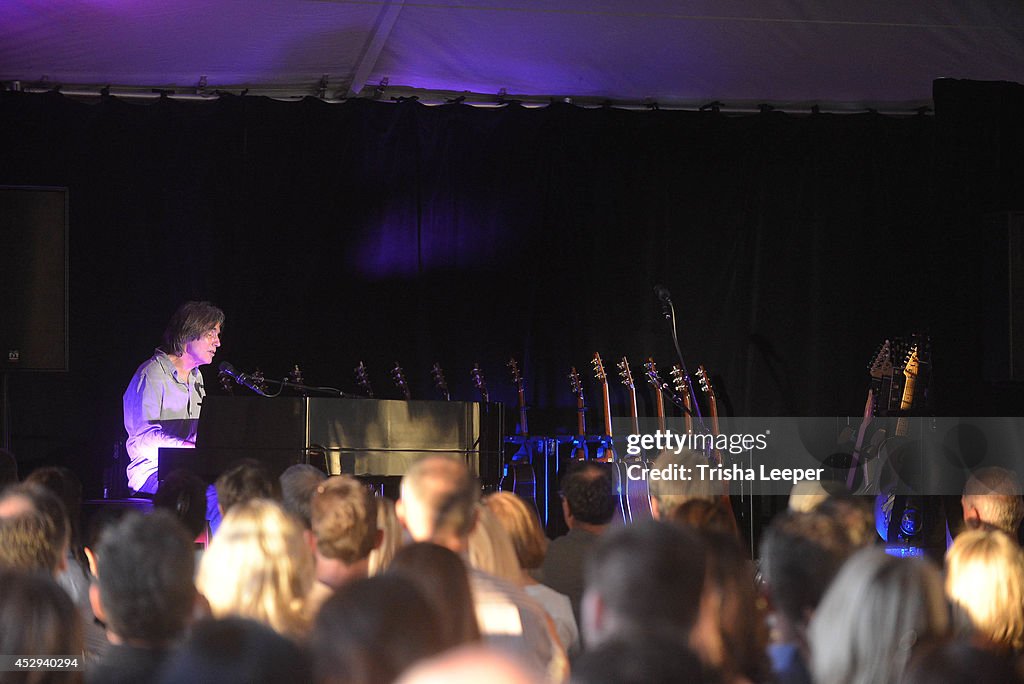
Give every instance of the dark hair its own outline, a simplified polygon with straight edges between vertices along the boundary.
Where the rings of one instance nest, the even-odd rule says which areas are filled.
[[[181,305],[172,316],[164,333],[161,349],[168,354],[180,355],[184,353],[187,343],[197,339],[217,325],[224,323],[224,315],[223,311],[207,301],[190,301]]]
[[[322,607],[317,617],[310,644],[314,661],[316,680],[320,682],[345,682],[349,684],[388,684],[417,661],[441,653],[445,647],[441,620],[430,603],[408,578],[388,574],[362,579],[343,585]]]
[[[463,560],[450,549],[428,542],[418,542],[401,547],[396,553],[388,567],[387,574],[395,574],[409,579],[416,584],[438,612],[448,648],[480,640],[480,632],[466,566]]]
[[[608,609],[634,634],[669,635],[685,640],[696,621],[704,582],[706,562],[704,544],[694,532],[677,525],[649,520],[624,527],[612,529],[601,537],[584,566],[586,592],[595,591]]]
[[[196,593],[193,581],[195,562],[193,543],[181,523],[170,513],[160,510],[145,516],[132,511],[105,530],[96,551],[100,595],[108,625],[122,639],[146,641],[151,644],[163,644],[179,636],[183,631],[191,613]]]
[[[197,682],[217,682],[221,684],[274,684],[287,681],[300,682],[313,682],[311,663],[306,653],[293,642],[267,626],[253,620],[237,617],[216,620],[208,619],[193,625],[188,640],[164,663],[157,681],[163,684],[193,684]]]
[[[913,647],[912,654],[901,679],[901,684],[974,684],[978,682],[999,682],[1003,684],[1013,684],[1023,682],[1024,678],[1015,667],[1012,654],[1005,653],[960,639],[945,637],[935,637],[920,642]]]
[[[188,470],[179,469],[170,473],[160,484],[153,498],[153,508],[169,510],[184,526],[194,540],[206,529],[206,486],[202,479]]]
[[[815,609],[840,568],[855,548],[845,530],[834,517],[817,511],[782,513],[774,518],[762,538],[760,546],[760,569],[762,577],[768,587],[773,604],[794,624],[804,624],[807,615]]]
[[[712,532],[730,536],[736,539],[740,538],[732,511],[727,510],[721,499],[710,501],[706,499],[691,499],[676,506],[667,514],[666,519],[674,523],[687,526],[702,532]]]
[[[363,484],[350,476],[340,475],[329,478],[318,486],[312,500],[311,510],[312,518],[312,528],[316,541],[317,550],[323,557],[339,560],[348,565],[366,558],[376,545],[378,535],[376,502]]]
[[[254,499],[271,499],[277,501],[281,500],[280,485],[278,479],[272,476],[264,464],[254,459],[243,459],[220,475],[217,479],[215,485],[219,504],[225,514],[234,505]]]
[[[607,464],[592,462],[574,462],[561,480],[561,493],[568,505],[570,513],[579,521],[592,524],[603,525],[610,522],[614,513],[616,501],[611,477]]]
[[[631,638],[627,637],[603,643],[599,648],[585,650],[572,664],[571,684],[633,684],[637,682],[648,684],[676,684],[680,682],[691,684],[701,684],[719,681],[706,673],[699,658],[690,648],[675,641],[648,637],[642,638]]]
[[[302,521],[306,529],[311,529],[311,503],[313,495],[320,484],[326,479],[327,475],[317,467],[309,464],[302,463],[290,466],[280,475],[279,480],[282,496],[282,501],[284,509]]]
[[[0,570],[0,653],[39,656],[63,656],[83,653],[82,621],[70,597],[52,578],[42,574]],[[42,674],[24,671],[20,674],[7,672],[2,678],[2,682],[51,682],[55,684],[82,682],[81,670],[49,672],[44,678],[31,676]]]

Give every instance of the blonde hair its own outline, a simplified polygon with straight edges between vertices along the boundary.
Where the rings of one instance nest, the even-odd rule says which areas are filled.
[[[304,603],[314,581],[314,559],[309,546],[305,543],[299,523],[275,501],[256,499],[232,507],[225,516],[222,524],[202,557],[196,583],[199,590],[209,601],[214,617],[239,616],[260,621],[282,634],[294,638],[303,637],[308,630],[308,621],[304,614]]]
[[[812,675],[816,684],[871,684],[900,681],[915,642],[944,635],[948,632],[948,614],[940,574],[930,561],[919,558],[896,558],[876,548],[864,548],[846,562],[825,594],[810,622],[809,633]]]
[[[374,549],[370,551],[368,558],[368,574],[371,576],[383,573],[387,569],[403,541],[402,527],[396,515],[394,502],[387,498],[375,496],[377,520],[377,527],[383,533],[381,543]]]
[[[954,607],[954,628],[961,633],[979,632],[998,645],[1018,651],[1024,648],[1024,552],[1015,541],[1003,532],[997,531],[974,530],[964,532],[957,536],[946,555],[946,592]]]
[[[546,553],[548,541],[542,529],[536,512],[518,495],[508,492],[496,492],[485,497],[484,504],[510,536],[520,565],[525,570],[539,568],[543,562]]]
[[[472,567],[518,585],[522,585],[522,571],[510,536],[494,514],[484,504],[477,504],[477,522],[470,534],[468,540],[469,563]]]

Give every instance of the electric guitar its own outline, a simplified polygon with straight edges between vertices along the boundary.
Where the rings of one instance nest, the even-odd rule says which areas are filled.
[[[576,368],[573,366],[569,375],[570,385],[572,391],[576,398],[577,408],[577,432],[573,441],[574,446],[574,450],[572,458],[575,460],[585,460],[588,458],[586,440],[586,421],[585,416],[586,408],[583,387]]]
[[[411,400],[411,393],[403,370],[398,361],[396,361],[390,373],[393,380],[396,386],[399,390],[404,400],[408,401]]]
[[[361,360],[358,365],[354,370],[355,378],[357,386],[361,388],[368,398],[374,398],[373,390],[369,378],[367,368]]]
[[[449,389],[447,385],[443,370],[438,362],[434,362],[431,373],[435,386],[445,401],[450,401],[451,397]]]

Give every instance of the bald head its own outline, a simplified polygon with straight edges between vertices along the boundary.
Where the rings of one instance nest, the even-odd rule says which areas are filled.
[[[470,474],[464,462],[457,458],[444,456],[428,456],[415,461],[402,478],[400,498],[396,505],[396,513],[414,541],[431,541],[458,551],[462,551],[475,520],[475,506],[479,493],[476,478]]]

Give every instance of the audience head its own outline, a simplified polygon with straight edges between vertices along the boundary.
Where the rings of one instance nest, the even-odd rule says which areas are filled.
[[[414,583],[433,606],[440,618],[446,646],[450,647],[480,640],[480,635],[466,566],[462,559],[450,549],[427,542],[417,542],[399,548],[386,574],[405,577]]]
[[[694,499],[712,501],[716,499],[719,492],[710,481],[706,482],[700,478],[685,480],[681,478],[661,479],[649,479],[649,488],[653,514],[656,519],[666,518],[672,510],[682,504]],[[690,472],[697,472],[696,465],[708,465],[708,459],[704,454],[688,449],[682,449],[678,453],[668,450],[661,452],[651,468],[659,470],[685,468]]]
[[[545,678],[526,668],[522,662],[495,648],[484,646],[467,646],[446,652],[436,657],[427,660],[411,668],[398,680],[397,684],[476,684],[485,681],[489,684],[536,684]]]
[[[316,680],[323,683],[370,684],[390,684],[414,663],[442,652],[446,647],[441,620],[430,603],[410,580],[396,575],[386,574],[354,581],[343,586],[324,603],[315,621],[310,646],[313,656]]]
[[[705,674],[705,669],[697,655],[693,651],[674,640],[623,637],[602,644],[600,648],[587,650],[574,661],[570,680],[572,684],[634,684],[641,681],[647,684],[701,684],[719,681]]]
[[[495,516],[485,505],[476,504],[477,521],[468,538],[469,563],[472,567],[516,585],[523,584],[523,573],[512,541],[508,533]]]
[[[311,507],[312,531],[316,541],[317,569],[318,580],[336,589],[342,583],[356,577],[367,575],[368,555],[379,542],[380,536],[377,527],[377,513],[375,499],[359,481],[349,476],[339,475],[327,479],[316,488]]]
[[[295,643],[262,624],[251,619],[231,618],[202,620],[193,627],[188,638],[163,666],[159,680],[160,684],[193,684],[197,682],[216,682],[220,684],[275,684],[286,681],[305,682],[312,681],[312,668],[307,655]]]
[[[223,513],[227,513],[234,505],[254,499],[270,499],[279,501],[281,497],[280,484],[277,478],[272,477],[270,472],[264,464],[254,459],[244,459],[221,474],[217,479],[215,485],[219,505]]]
[[[18,523],[12,522],[13,527],[8,530],[8,534],[13,534],[31,547],[0,549],[0,553],[18,554],[22,559],[19,565],[31,558],[33,566],[41,569],[44,562],[54,575],[66,567],[66,559],[70,538],[70,527],[64,506],[57,495],[45,487],[31,482],[6,487],[0,494],[0,519],[29,517],[34,521]]]
[[[172,316],[164,333],[161,349],[167,354],[180,356],[184,354],[187,343],[197,339],[218,325],[222,325],[224,321],[224,314],[222,310],[207,301],[190,301],[181,305]]]
[[[497,492],[487,496],[484,500],[484,504],[508,533],[511,539],[520,567],[525,570],[532,570],[540,567],[544,559],[548,542],[534,508],[517,495],[510,492]]]
[[[228,512],[201,560],[197,581],[198,589],[208,600],[215,617],[239,616],[257,620],[290,637],[300,637],[306,632],[307,624],[304,612],[304,603],[314,580],[314,563],[313,554],[303,540],[300,523],[284,511],[280,504],[263,498],[235,505]]]
[[[60,536],[50,519],[35,510],[28,510],[10,517],[0,518],[0,568],[45,572],[55,577],[66,563],[65,559],[55,541]]]
[[[468,537],[475,523],[475,505],[479,496],[479,487],[475,477],[470,474],[464,462],[458,458],[445,456],[427,456],[414,461],[403,477],[401,485],[401,496],[396,505],[396,514],[414,541],[432,541],[448,547],[457,552],[465,550]]]
[[[290,466],[279,477],[283,505],[286,511],[297,517],[303,524],[306,529],[312,529],[311,518],[311,504],[313,496],[317,488],[327,477],[323,471],[313,465],[302,463]]]
[[[657,635],[676,638],[685,645],[697,618],[705,577],[705,551],[703,543],[693,531],[665,523],[649,521],[615,529],[603,536],[585,563],[585,589],[581,609],[581,633],[588,648],[621,636]]]
[[[578,461],[572,463],[561,481],[561,493],[565,518],[570,529],[581,525],[599,529],[609,524],[614,514],[616,501],[611,476],[607,464],[590,461]]]
[[[120,639],[162,646],[176,639],[184,632],[196,601],[196,592],[193,580],[195,564],[192,540],[179,521],[166,511],[155,511],[147,515],[131,512],[105,530],[95,551],[97,582],[90,591],[95,614],[106,623],[109,632]]]
[[[368,560],[368,574],[372,576],[384,572],[387,568],[403,541],[403,528],[397,517],[395,510],[395,503],[391,500],[383,497],[375,496],[378,529],[381,533],[381,543],[371,551]]]
[[[946,592],[954,608],[953,617],[955,630],[962,635],[980,634],[997,647],[1015,652],[1024,651],[1024,552],[1017,542],[1001,531],[969,530],[958,535],[946,555]]]
[[[773,608],[792,632],[789,636],[803,644],[807,624],[833,579],[854,549],[843,527],[833,518],[820,511],[800,513],[783,513],[774,518],[762,538],[760,546],[760,568],[765,590]]]
[[[40,573],[0,570],[0,653],[7,655],[62,656],[81,654],[84,648],[81,618],[67,593],[50,577]],[[26,671],[20,674],[9,672],[0,677],[4,682],[37,682],[70,683],[82,681],[82,671],[63,671],[44,673]]]
[[[817,684],[870,684],[899,681],[913,647],[918,640],[945,636],[948,632],[949,618],[940,575],[931,562],[920,558],[899,558],[885,554],[882,550],[870,547],[858,551],[843,566],[825,594],[810,622],[809,635],[812,673]]]
[[[1024,679],[1014,666],[1014,662],[1008,654],[999,653],[978,646],[964,639],[939,638],[924,641],[914,648],[900,684],[976,684],[980,682],[990,682],[1002,684],[1020,684]]]
[[[1024,516],[1024,504],[1020,480],[1014,472],[1000,467],[987,467],[975,471],[968,479],[965,485],[961,501],[965,523],[969,526],[985,526],[1001,530],[1015,536]]]
[[[174,470],[163,480],[153,498],[153,508],[167,510],[181,522],[193,540],[206,530],[206,484],[196,475],[186,470]]]
[[[0,491],[7,485],[18,483],[18,471],[17,460],[13,453],[6,449],[0,448]]]
[[[675,507],[669,512],[663,512],[661,519],[677,524],[689,527],[702,532],[711,532],[733,537],[738,540],[738,532],[732,512],[726,509],[727,504],[722,502],[719,497],[714,500],[700,499],[691,499]]]
[[[838,493],[830,495],[815,508],[816,512],[829,517],[836,521],[845,534],[853,549],[857,549],[876,543],[879,539],[875,523],[875,516],[871,506],[862,498],[857,498],[847,494]]]

